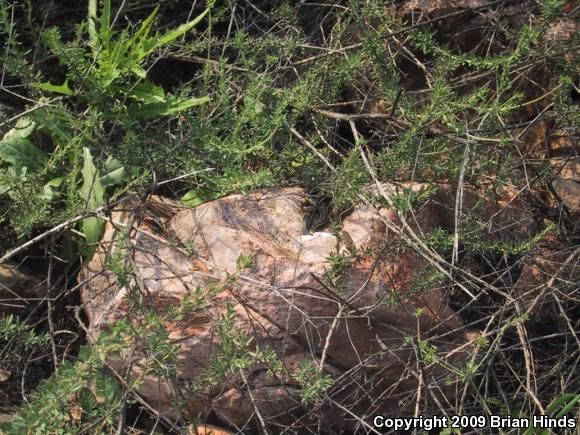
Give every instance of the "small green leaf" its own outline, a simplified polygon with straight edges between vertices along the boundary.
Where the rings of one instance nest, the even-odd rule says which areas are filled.
[[[204,188],[197,188],[189,191],[182,196],[180,200],[183,204],[187,206],[194,207],[203,203],[219,198],[220,196],[219,192],[214,191]]]
[[[205,9],[201,14],[191,21],[182,25],[175,29],[167,31],[165,34],[161,36],[157,35],[144,42],[141,53],[139,55],[139,59],[144,58],[155,50],[167,44],[191,30],[196,25],[209,13],[209,9]]]
[[[111,157],[109,157],[105,163],[103,169],[104,175],[101,176],[100,180],[102,187],[106,189],[108,187],[118,185],[127,179],[127,174],[124,167],[121,162]]]
[[[200,98],[192,98],[185,100],[180,100],[175,98],[169,99],[165,102],[144,104],[140,105],[136,104],[128,107],[127,110],[129,117],[133,119],[148,119],[160,116],[164,116],[174,114],[188,109],[195,106],[203,104],[209,101],[209,97],[202,97]]]
[[[70,88],[68,84],[68,79],[61,85],[54,85],[49,82],[45,82],[31,85],[36,88],[41,89],[48,91],[60,93],[66,95],[71,96],[75,93]]]
[[[66,177],[62,176],[53,179],[46,183],[46,186],[53,187],[60,187],[62,184],[65,178]]]

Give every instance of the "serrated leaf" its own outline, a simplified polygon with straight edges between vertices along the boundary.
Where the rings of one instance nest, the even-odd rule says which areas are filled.
[[[49,82],[45,82],[31,85],[36,88],[71,96],[75,93],[71,90],[68,84],[68,79],[61,85],[55,85]]]
[[[91,347],[87,346],[81,346],[80,350],[79,351],[78,357],[80,361],[86,362],[91,358],[93,354],[93,350]]]
[[[165,97],[165,93],[162,87],[158,86],[147,80],[145,80],[134,87],[128,95],[139,101],[146,103],[162,103],[166,102]]]
[[[36,111],[31,114],[40,129],[50,135],[54,140],[66,143],[72,141],[73,137],[70,133],[71,129],[69,125],[73,122],[71,118],[70,112],[66,109],[57,106],[56,108],[50,108],[50,110],[43,108]]]
[[[195,106],[203,104],[209,101],[209,97],[203,97],[199,98],[192,98],[185,100],[181,100],[174,98],[161,103],[152,103],[139,105],[135,104],[128,107],[127,110],[129,117],[133,119],[148,119],[159,116],[164,116],[174,114],[188,109]]]
[[[18,173],[22,172],[23,168],[28,168],[29,171],[34,171],[42,167],[46,160],[46,154],[25,138],[14,136],[0,142],[0,159],[10,163]]]
[[[4,136],[3,140],[7,140],[13,138],[28,138],[36,128],[36,124],[31,118],[27,117],[21,117],[17,122],[14,128],[8,131]]]

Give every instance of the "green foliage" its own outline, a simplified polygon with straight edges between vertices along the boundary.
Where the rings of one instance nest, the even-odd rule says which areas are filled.
[[[236,261],[236,268],[239,270],[251,268],[253,264],[254,260],[254,255],[252,254],[240,254]]]
[[[248,336],[242,331],[235,327],[234,320],[234,308],[229,303],[226,308],[226,312],[220,316],[216,323],[218,335],[220,339],[220,343],[221,353],[215,356],[210,366],[205,375],[207,381],[211,384],[216,382],[230,375],[235,375],[240,370],[244,370],[250,367],[258,361],[254,354],[249,351],[249,347],[254,338]]]
[[[364,164],[357,149],[353,149],[343,160],[335,173],[330,176],[327,189],[331,192],[333,197],[332,206],[335,215],[339,215],[346,210],[353,206],[356,202],[357,194],[361,193],[364,185],[371,180],[364,166]]]
[[[345,254],[331,253],[329,257],[329,266],[325,273],[325,282],[333,289],[339,292],[343,289],[345,284],[342,282],[342,278],[345,271],[349,269],[357,254],[351,253]]]
[[[8,315],[0,318],[0,341],[8,342],[8,341],[13,340],[18,344],[23,346],[25,350],[28,350],[38,346],[43,347],[48,345],[50,338],[48,333],[40,334],[36,333],[31,327],[31,326],[21,321],[12,315]]]
[[[194,207],[203,203],[219,198],[219,192],[212,191],[208,189],[204,188],[197,188],[189,191],[184,195],[180,199],[183,204],[192,207]]]
[[[118,414],[122,401],[121,390],[111,373],[103,367],[103,362],[98,353],[110,351],[104,343],[98,342],[93,350],[87,347],[81,350],[79,361],[75,363],[66,362],[59,367],[59,371],[47,381],[43,382],[34,394],[33,400],[21,408],[11,421],[0,424],[0,430],[6,434],[28,434],[32,435],[57,434],[64,435],[86,433],[96,434],[105,433],[114,428],[118,418]]]
[[[309,405],[314,402],[332,386],[334,382],[331,376],[319,371],[315,364],[310,361],[303,361],[299,366],[296,378],[301,385],[301,390],[299,390],[299,394],[304,405]]]
[[[108,255],[105,265],[106,269],[114,274],[117,280],[117,284],[122,287],[128,286],[132,277],[133,269],[125,251],[118,250]],[[117,249],[123,249],[124,247],[117,245]]]
[[[39,81],[31,85],[39,94],[39,105],[26,117],[21,117],[0,143],[0,163],[9,169],[0,179],[0,191],[9,195],[9,200],[2,205],[19,235],[25,236],[36,227],[58,221],[62,216],[100,207],[115,192],[114,188],[127,188],[127,184],[135,181],[139,176],[122,162],[122,155],[115,151],[106,155],[102,146],[107,140],[105,133],[106,122],[114,121],[120,130],[130,131],[139,126],[139,120],[173,116],[208,101],[207,97],[200,98],[170,95],[147,78],[146,64],[155,53],[187,34],[209,13],[207,9],[196,18],[176,28],[160,32],[153,32],[153,25],[159,8],[155,8],[135,30],[126,29],[119,31],[111,28],[111,1],[105,0],[98,17],[95,0],[89,3],[88,23],[78,27],[74,39],[64,42],[59,29],[54,27],[42,32],[42,39],[49,53],[56,58],[67,73],[63,85],[56,85],[48,81]],[[91,246],[99,240],[103,224],[95,216],[82,220],[81,228],[89,248],[84,250],[85,254],[91,254]],[[11,37],[17,36],[3,14],[0,24],[9,29]],[[46,95],[58,94],[67,98],[65,104],[57,98],[49,100]],[[51,142],[40,147],[36,143],[48,137]],[[85,28],[88,32],[88,44],[83,37]],[[15,50],[19,47],[15,41],[11,47]],[[4,3],[1,9],[6,14],[7,7]],[[91,156],[97,153],[97,162]]]
[[[183,99],[166,96],[162,88],[149,81],[144,66],[145,61],[156,51],[187,33],[209,13],[207,9],[195,19],[163,34],[152,34],[152,26],[159,9],[158,5],[133,33],[126,29],[118,33],[111,29],[111,0],[104,0],[101,16],[97,17],[96,0],[90,0],[89,5],[88,22],[89,46],[93,55],[87,59],[76,55],[77,43],[63,43],[58,29],[54,28],[44,33],[45,43],[63,64],[69,68],[69,79],[77,86],[73,92],[68,86],[68,80],[60,87],[45,83],[37,86],[43,89],[75,96],[99,109],[105,119],[117,119],[121,116],[126,116],[130,119],[146,119],[174,114],[208,101],[208,97]],[[111,100],[117,102],[109,108]]]
[[[393,206],[398,212],[404,213],[412,209],[432,196],[436,193],[437,187],[433,185],[422,187],[417,191],[414,191],[405,187],[402,192],[396,195],[391,198]]]
[[[197,245],[196,244],[193,240],[188,240],[184,241],[184,248],[189,256],[191,256],[195,255],[198,249]]]
[[[179,307],[170,307],[168,318],[174,321],[178,321],[186,319],[193,312],[202,308],[205,304],[210,293],[200,287],[198,287],[191,293],[184,294]]]

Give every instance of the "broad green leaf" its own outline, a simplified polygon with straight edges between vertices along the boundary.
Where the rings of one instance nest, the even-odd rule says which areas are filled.
[[[111,0],[104,0],[103,7],[100,18],[100,38],[105,49],[108,50],[108,46],[110,38],[110,26],[111,4]]]
[[[71,96],[75,93],[71,90],[68,84],[68,79],[61,85],[54,85],[49,82],[45,82],[31,85],[36,88],[59,93],[70,96]]]
[[[191,30],[196,25],[209,13],[209,8],[205,10],[197,17],[191,21],[182,25],[175,29],[167,31],[164,35],[157,35],[144,42],[142,50],[139,56],[140,60],[151,53],[155,50],[167,44]]]
[[[97,169],[92,161],[92,157],[88,148],[84,147],[83,152],[84,163],[82,171],[83,181],[83,185],[81,189],[81,192],[85,201],[86,206],[91,209],[96,208],[103,205],[104,201],[104,190],[100,182],[100,178]]]
[[[46,156],[44,152],[31,143],[27,138],[13,137],[0,141],[0,159],[9,163],[13,166],[17,173],[21,172],[23,168],[28,168],[29,171],[34,171],[40,169],[44,164],[46,160]]]
[[[89,0],[88,5],[88,12],[87,16],[88,22],[88,35],[89,41],[88,45],[92,49],[94,57],[96,58],[98,53],[98,37],[96,29],[97,17],[97,6],[98,0]]]
[[[219,192],[213,191],[206,188],[197,188],[189,191],[181,197],[180,201],[185,205],[192,207],[196,206],[201,204],[218,198],[221,196]]]
[[[36,123],[30,118],[26,117],[22,117],[16,123],[15,127],[10,130],[5,134],[3,139],[5,140],[13,138],[27,138],[34,131],[36,127]]]
[[[106,189],[108,187],[121,184],[127,178],[127,174],[121,162],[113,158],[109,157],[109,158],[105,163],[103,169],[104,174],[101,176],[100,180],[102,187]]]
[[[85,253],[87,257],[91,257],[95,250],[94,244],[98,243],[100,239],[101,234],[102,230],[102,223],[98,218],[94,217],[86,217],[82,222],[82,231],[85,237],[85,241],[89,246],[86,248]]]
[[[104,201],[104,190],[100,182],[100,178],[97,169],[94,164],[89,149],[84,146],[83,151],[84,164],[82,170],[83,184],[81,188],[81,193],[85,201],[86,207],[91,210],[103,205]],[[90,245],[97,243],[100,239],[102,228],[102,223],[97,217],[90,217],[83,220],[81,225],[86,242]],[[94,249],[89,248],[88,254],[91,255]]]
[[[139,101],[146,103],[165,103],[165,93],[162,87],[158,86],[147,80],[145,80],[137,85],[130,91],[129,96]]]
[[[127,111],[130,118],[135,119],[148,119],[156,117],[174,114],[198,105],[203,104],[209,101],[209,97],[203,97],[199,98],[192,98],[185,100],[181,100],[174,98],[161,103],[154,103],[138,105],[132,105],[127,108]]]

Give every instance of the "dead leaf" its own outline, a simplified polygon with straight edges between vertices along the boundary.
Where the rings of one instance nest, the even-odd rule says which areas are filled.
[[[232,432],[215,426],[203,424],[198,426],[192,424],[192,425],[188,426],[187,431],[187,435],[231,435],[234,433]]]
[[[1,369],[0,370],[0,382],[3,382],[9,379],[11,375],[11,372],[7,370]]]

